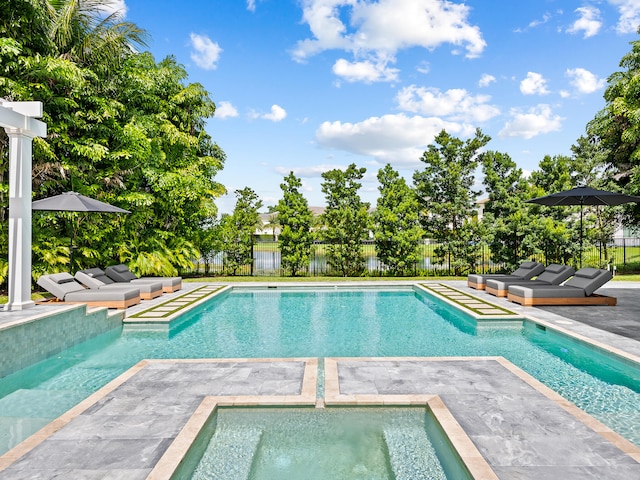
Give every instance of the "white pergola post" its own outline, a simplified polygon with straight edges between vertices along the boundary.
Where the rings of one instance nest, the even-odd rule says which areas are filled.
[[[4,128],[9,138],[9,215],[8,276],[9,296],[5,311],[21,310],[34,306],[31,296],[31,280],[32,212],[31,207],[32,185],[32,147],[33,137],[46,137],[46,124],[34,118],[42,116],[42,102],[7,102],[0,99],[0,127]]]

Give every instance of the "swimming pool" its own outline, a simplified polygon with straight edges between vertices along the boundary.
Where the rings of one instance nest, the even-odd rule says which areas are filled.
[[[503,356],[636,444],[640,444],[640,402],[638,369],[615,361],[607,355],[598,356],[592,349],[521,321],[483,327],[472,327],[467,317],[429,295],[411,287],[395,288],[315,288],[311,291],[300,288],[257,289],[235,288],[187,314],[166,332],[117,329],[64,351],[54,357],[2,379],[0,385],[0,452],[4,452],[139,361],[145,358],[219,358],[399,356]]]

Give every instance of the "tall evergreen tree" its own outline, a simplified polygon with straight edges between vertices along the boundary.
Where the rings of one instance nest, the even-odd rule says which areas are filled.
[[[547,263],[570,263],[572,258],[576,258],[579,250],[579,207],[550,207],[532,204],[529,211],[537,220],[536,227],[538,231],[537,250],[544,255]],[[575,170],[572,158],[564,155],[553,156],[547,155],[540,162],[537,169],[532,172],[529,178],[532,188],[531,197],[537,197],[570,189],[575,186]]]
[[[280,185],[284,196],[278,203],[275,209],[281,230],[278,240],[281,256],[281,265],[284,270],[294,276],[302,272],[308,267],[312,253],[313,233],[311,229],[313,225],[313,215],[306,200],[300,191],[302,184],[300,179],[291,172]]]
[[[388,164],[379,170],[377,178],[380,184],[376,210],[373,215],[375,225],[374,234],[377,256],[390,271],[394,275],[410,274],[416,263],[420,258],[419,247],[424,231],[420,225],[418,200],[414,192],[407,184],[404,178]]]
[[[472,190],[475,179],[474,174],[477,167],[480,150],[490,141],[490,137],[486,136],[478,129],[473,137],[464,141],[452,136],[443,130],[436,137],[420,159],[425,165],[424,170],[415,172],[413,177],[415,188],[421,205],[421,219],[424,229],[439,243],[434,252],[441,261],[449,261],[457,276],[466,270],[473,269],[479,254],[478,244],[480,227],[475,219],[475,203],[479,192]]]
[[[532,219],[529,215],[529,207],[523,203],[530,195],[530,189],[527,182],[522,175],[522,171],[508,155],[493,151],[488,151],[481,154],[481,160],[484,177],[484,184],[489,197],[484,210],[483,222],[487,232],[487,237],[493,261],[505,265],[506,270],[511,270],[523,260],[528,258],[534,253],[537,240]]]
[[[359,182],[366,172],[366,168],[357,168],[355,164],[350,164],[345,171],[335,169],[323,173],[322,191],[325,195],[326,201],[326,209],[322,217],[325,227],[322,233],[327,244],[328,264],[343,276],[358,276],[364,272],[364,259],[362,253],[362,241],[368,238],[370,222],[368,210],[369,204],[362,201],[358,193],[361,186]]]
[[[225,257],[225,269],[232,275],[236,275],[241,266],[253,264],[253,240],[256,228],[260,225],[260,219],[258,211],[262,206],[262,202],[254,191],[249,186],[235,191],[236,202],[232,215],[223,215],[220,223],[219,234]]]

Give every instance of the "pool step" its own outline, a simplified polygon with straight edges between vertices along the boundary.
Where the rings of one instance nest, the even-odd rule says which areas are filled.
[[[387,427],[382,431],[389,455],[391,467],[396,480],[447,479],[445,474],[424,428],[417,426],[401,426],[397,427]]]
[[[248,480],[250,475],[254,456],[257,451],[263,431],[258,428],[234,426],[230,428],[220,427],[216,429],[202,458],[192,477],[192,480],[218,479],[231,480]]]

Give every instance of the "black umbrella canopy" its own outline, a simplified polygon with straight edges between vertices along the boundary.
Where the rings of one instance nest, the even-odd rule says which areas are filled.
[[[75,192],[66,192],[61,194],[32,202],[32,210],[43,211],[58,211],[81,212],[114,213],[131,213],[131,212],[107,203],[90,198]],[[73,267],[73,256],[74,248],[73,244],[76,236],[75,228],[72,225],[70,237],[70,257],[69,262],[70,274]]]
[[[640,202],[640,197],[627,195],[620,193],[600,190],[585,186],[580,186],[572,189],[529,200],[525,203],[533,203],[548,206],[571,206],[580,205],[580,266],[582,266],[583,226],[583,205],[589,205],[618,206],[623,204],[635,202]]]
[[[627,203],[636,202],[640,202],[640,197],[627,195],[620,193],[600,190],[585,186],[581,186],[572,189],[529,200],[525,203],[533,203],[548,206],[594,205],[618,206]]]
[[[129,211],[85,196],[75,192],[66,192],[61,194],[32,202],[32,210],[51,211],[93,212],[114,213],[130,213]]]

